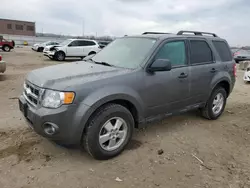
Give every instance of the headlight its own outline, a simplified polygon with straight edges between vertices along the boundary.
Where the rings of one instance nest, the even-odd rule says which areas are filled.
[[[50,90],[46,90],[43,96],[42,101],[42,105],[43,107],[52,108],[57,108],[64,104],[69,104],[73,103],[73,102],[75,95],[73,92],[62,92]]]

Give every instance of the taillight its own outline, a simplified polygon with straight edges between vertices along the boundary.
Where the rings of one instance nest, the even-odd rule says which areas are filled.
[[[0,61],[2,61],[2,56],[0,54]]]
[[[237,69],[237,68],[236,64],[234,64],[233,71],[234,77],[238,76],[236,75]]]

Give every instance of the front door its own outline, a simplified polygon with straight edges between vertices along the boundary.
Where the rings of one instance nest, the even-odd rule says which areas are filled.
[[[68,45],[66,53],[67,53],[66,56],[71,57],[77,57],[81,56],[82,52],[82,46],[80,46],[80,44],[78,40],[74,40],[76,41],[73,41]]]
[[[164,42],[161,47],[156,54],[153,60],[160,59],[167,59],[171,61],[172,67],[172,71],[157,72],[150,74],[146,73],[145,81],[146,89],[143,99],[144,99],[147,106],[147,117],[156,116],[162,114],[170,114],[186,107],[188,103],[189,93],[189,71],[187,55],[187,43],[185,39],[181,40],[173,40]]]

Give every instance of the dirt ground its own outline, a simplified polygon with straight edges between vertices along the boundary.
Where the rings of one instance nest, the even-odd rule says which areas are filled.
[[[215,121],[204,120],[195,112],[169,118],[162,122],[148,127],[135,133],[132,141],[125,151],[119,156],[111,160],[105,161],[97,161],[88,156],[85,152],[77,148],[63,148],[35,134],[28,126],[18,108],[17,97],[21,94],[24,80],[26,73],[37,68],[52,65],[58,63],[45,58],[42,54],[32,51],[28,48],[18,48],[9,53],[0,52],[8,64],[7,71],[0,76],[0,188],[50,188],[54,187],[67,188],[123,188],[127,187],[146,188],[162,187],[167,188],[188,188],[212,187],[217,188],[250,188],[250,182],[250,85],[243,82],[243,71],[238,71],[238,79],[234,91],[230,97],[224,114],[219,120]]]

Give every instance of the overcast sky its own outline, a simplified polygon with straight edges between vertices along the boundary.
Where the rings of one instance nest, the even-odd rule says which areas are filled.
[[[84,29],[85,34],[121,36],[125,34],[139,34],[145,31],[149,31],[176,32],[183,29],[207,31],[216,33],[220,36],[227,39],[231,45],[250,45],[250,0],[0,0],[0,18],[17,19],[36,22],[36,32],[78,35],[82,35]]]

